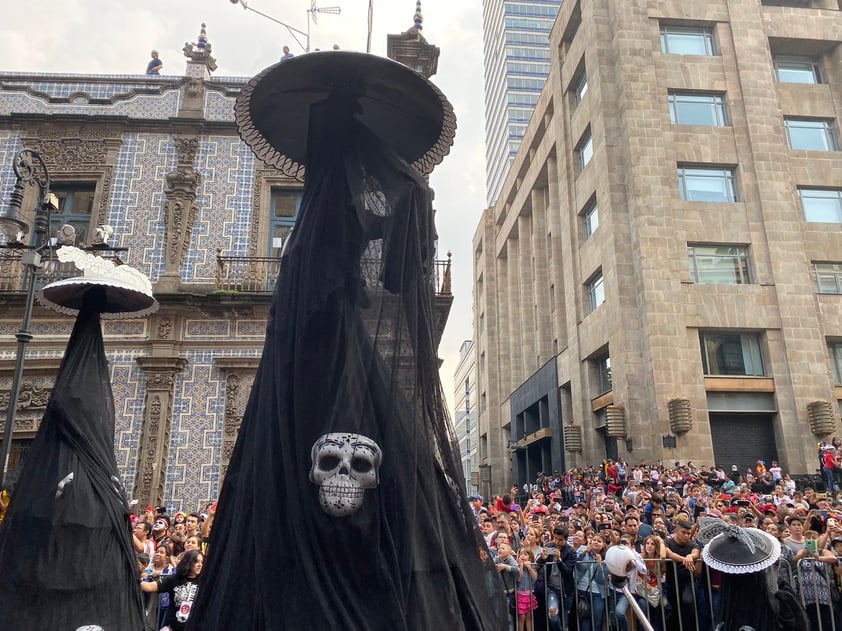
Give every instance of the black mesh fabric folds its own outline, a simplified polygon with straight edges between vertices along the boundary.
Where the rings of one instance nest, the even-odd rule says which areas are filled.
[[[420,175],[353,118],[354,104],[335,96],[313,106],[310,118],[307,171],[298,221],[282,260],[263,355],[220,497],[198,595],[187,629],[206,631],[334,629],[350,630],[504,629],[506,616],[496,573],[484,556],[484,546],[466,500],[457,447],[445,410],[437,369],[433,299],[434,226],[429,187]],[[328,512],[345,505],[334,485],[343,474],[354,479],[361,505],[354,511],[337,516]],[[333,434],[333,456],[323,451],[326,434]]]
[[[132,546],[129,515],[114,455],[114,404],[96,301],[95,289],[77,318],[44,417],[19,477],[6,518],[0,525],[0,628],[21,631],[50,630],[73,630],[86,625],[98,625],[106,631],[141,631],[143,616],[134,551]]]

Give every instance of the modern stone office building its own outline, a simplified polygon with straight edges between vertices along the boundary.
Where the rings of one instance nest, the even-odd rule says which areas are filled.
[[[817,464],[816,443],[839,432],[839,401],[842,397],[842,140],[842,12],[836,0],[625,0],[564,0],[550,36],[552,69],[499,198],[483,215],[474,237],[475,325],[479,399],[479,463],[492,471],[485,492],[496,492],[545,471],[621,457],[630,462],[664,460],[746,467],[758,459],[777,460],[790,472],[812,472]]]
[[[493,204],[499,194],[509,169],[516,155],[534,107],[539,97],[550,69],[549,33],[562,0],[482,0],[486,143],[486,183],[488,204]]]
[[[79,246],[90,246],[96,227],[107,224],[115,230],[109,244],[126,250],[110,253],[149,276],[161,309],[145,319],[105,322],[104,331],[116,408],[115,451],[125,490],[143,506],[165,504],[173,510],[193,510],[216,498],[235,440],[262,350],[270,300],[279,266],[280,248],[296,219],[303,184],[256,160],[250,148],[240,140],[234,120],[233,103],[249,78],[212,76],[217,66],[209,48],[186,45],[186,74],[165,76],[0,73],[0,200],[7,204],[14,186],[13,157],[23,148],[37,150],[46,162],[60,206],[52,218],[52,234],[64,224],[75,225]],[[9,479],[14,480],[44,411],[74,321],[36,305],[16,416]],[[0,411],[5,419],[25,298],[20,250],[0,250]],[[435,71],[439,51],[421,36],[417,25],[388,39],[389,55],[429,76]],[[449,261],[437,261],[431,277],[439,336],[444,327],[452,302]],[[78,272],[62,268],[48,252],[39,285]],[[22,204],[24,219],[31,222],[38,194],[29,188]]]
[[[459,360],[454,375],[454,403],[453,424],[458,442],[463,471],[466,483],[466,489],[469,494],[477,493],[480,487],[478,455],[477,398],[475,343],[471,340],[467,340],[462,343],[459,353]]]

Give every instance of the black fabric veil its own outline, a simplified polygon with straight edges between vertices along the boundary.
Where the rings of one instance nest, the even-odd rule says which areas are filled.
[[[497,577],[467,503],[457,448],[443,403],[434,339],[433,284],[434,230],[430,191],[422,176],[356,118],[354,98],[337,93],[311,107],[304,194],[297,224],[282,260],[263,355],[220,497],[198,595],[187,629],[206,631],[332,629],[355,630],[504,629],[506,616]]]
[[[134,549],[131,540],[131,524],[114,454],[114,406],[97,305],[100,291],[91,290],[74,326],[43,420],[24,464],[6,516],[0,526],[0,628],[12,630],[71,630],[95,624],[107,631],[140,631],[143,627],[143,614]]]

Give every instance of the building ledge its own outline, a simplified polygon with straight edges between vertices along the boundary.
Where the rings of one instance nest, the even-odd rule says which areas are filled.
[[[552,429],[547,427],[548,428],[542,428],[532,433],[517,442],[518,447],[526,447],[533,443],[552,437],[553,434]]]
[[[707,376],[704,378],[705,390],[709,392],[775,392],[774,379],[769,377],[754,377],[750,376],[740,377],[729,376],[725,377],[715,376]]]
[[[600,410],[614,403],[613,391],[609,391],[591,400],[591,409],[595,412]]]

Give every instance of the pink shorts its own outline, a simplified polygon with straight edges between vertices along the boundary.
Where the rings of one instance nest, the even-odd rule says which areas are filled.
[[[523,615],[537,608],[537,600],[533,592],[519,591],[517,593],[517,611],[519,615]]]

